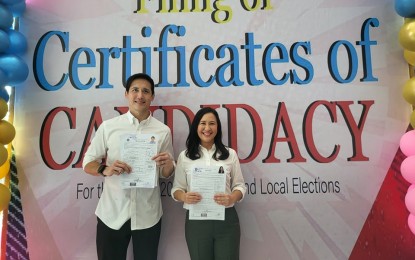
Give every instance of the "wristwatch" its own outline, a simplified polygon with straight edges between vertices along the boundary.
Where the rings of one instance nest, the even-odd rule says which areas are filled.
[[[106,175],[104,175],[103,171],[105,170],[107,166],[105,165],[100,165],[97,171],[98,173],[104,177],[106,177]]]

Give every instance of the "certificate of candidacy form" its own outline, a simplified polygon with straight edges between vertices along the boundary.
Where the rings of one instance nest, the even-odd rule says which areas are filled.
[[[225,220],[225,206],[217,204],[214,200],[214,194],[219,193],[224,193],[226,189],[226,175],[220,170],[221,166],[193,166],[191,174],[190,190],[193,192],[197,192],[202,195],[202,199],[198,204],[189,204],[189,219],[194,220]]]
[[[154,188],[157,184],[157,179],[156,162],[150,159],[157,154],[157,143],[158,137],[154,134],[135,134],[125,134],[120,137],[121,149],[121,159],[126,163],[131,166],[132,170],[130,174],[120,174],[120,184],[123,189],[132,188]]]

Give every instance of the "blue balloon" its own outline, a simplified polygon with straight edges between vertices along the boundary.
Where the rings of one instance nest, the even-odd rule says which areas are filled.
[[[7,5],[8,9],[12,12],[13,16],[18,17],[19,17],[24,13],[26,9],[26,5],[25,1],[21,1],[21,2],[9,5]]]
[[[8,35],[10,40],[10,44],[8,49],[4,52],[6,53],[13,54],[22,54],[26,52],[27,48],[27,41],[25,36],[21,33],[15,30],[12,30],[12,29],[8,31]]]
[[[13,17],[12,12],[10,12],[6,6],[2,4],[0,4],[0,29],[6,30],[7,29],[11,28],[11,27],[13,23]]]
[[[7,103],[9,100],[9,95],[7,91],[6,91],[4,87],[0,87],[0,98],[4,99]]]
[[[24,0],[0,0],[0,3],[6,4],[7,5],[19,3],[23,1],[24,2],[26,1]]]
[[[399,15],[405,18],[415,18],[415,0],[395,0],[395,9],[398,14]]]
[[[0,53],[5,52],[10,46],[10,41],[9,36],[5,31],[0,29]]]
[[[1,88],[7,85],[7,77],[6,73],[2,70],[0,68],[0,88]]]
[[[3,54],[5,55],[0,55],[0,69],[4,71],[6,75],[6,84],[13,86],[13,85],[18,84],[22,82],[27,78],[29,71],[28,67],[24,60],[18,56],[10,54]]]

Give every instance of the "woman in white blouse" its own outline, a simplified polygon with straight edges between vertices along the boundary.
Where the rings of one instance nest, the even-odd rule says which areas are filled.
[[[226,191],[223,193],[218,193],[214,195],[213,199],[216,203],[225,207],[225,220],[189,220],[189,210],[186,215],[185,232],[186,240],[190,256],[192,260],[235,260],[239,259],[240,231],[239,219],[233,204],[242,200],[246,191],[245,183],[241,170],[238,156],[233,149],[225,146],[222,142],[222,129],[220,120],[217,111],[211,108],[206,107],[199,110],[196,114],[192,123],[186,142],[186,150],[182,151],[179,156],[175,173],[175,178],[172,192],[174,200],[184,202],[184,209],[189,209],[189,205],[199,203],[203,198],[199,193],[190,191],[191,171],[196,166],[210,166],[219,168],[222,167],[226,176]]]

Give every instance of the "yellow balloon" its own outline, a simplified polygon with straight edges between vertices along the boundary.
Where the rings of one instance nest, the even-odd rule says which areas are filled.
[[[404,21],[404,23],[409,23],[415,21],[415,18],[405,18]]]
[[[4,99],[0,98],[0,119],[3,119],[7,113],[8,111],[8,107],[7,103]]]
[[[0,145],[0,166],[4,164],[7,160],[8,158],[8,152],[6,148],[2,145]]]
[[[1,120],[0,123],[0,144],[7,144],[11,142],[14,138],[16,133],[14,126],[12,124],[5,120]]]
[[[12,156],[12,145],[10,142],[7,146],[8,155],[8,159],[11,160]]]
[[[11,193],[9,189],[9,188],[2,184],[0,184],[0,211],[2,211],[7,208],[11,198]]]
[[[11,162],[7,161],[2,165],[0,167],[0,179],[2,179],[8,175],[10,168],[10,163]]]
[[[412,77],[406,82],[403,88],[403,96],[405,100],[409,103],[413,105],[415,105],[415,77]]]
[[[410,66],[415,66],[415,52],[410,51],[406,50],[404,50],[404,57],[408,64],[412,65]]]
[[[413,129],[415,129],[415,110],[413,111],[412,112],[410,118],[410,123]]]
[[[399,32],[399,41],[402,47],[407,50],[411,51],[415,51],[415,21],[409,21],[411,22],[404,23],[401,27],[400,31]]]

